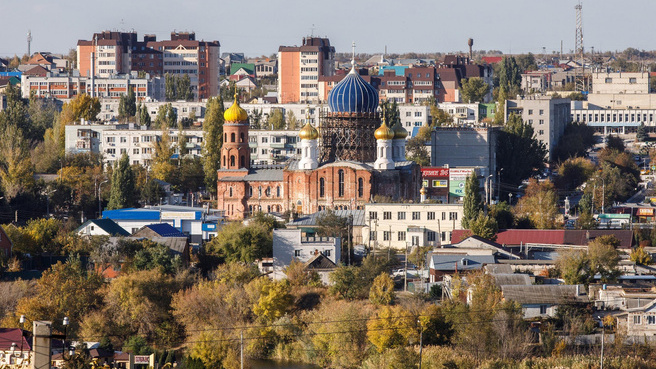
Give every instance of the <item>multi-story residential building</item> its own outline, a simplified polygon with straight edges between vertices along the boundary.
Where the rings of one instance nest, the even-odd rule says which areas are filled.
[[[202,99],[217,95],[219,90],[219,59],[220,43],[216,41],[197,41],[194,33],[185,33],[171,32],[171,40],[157,41],[155,35],[145,35],[143,41],[138,41],[136,33],[113,32],[105,31],[94,35],[91,41],[79,40],[77,48],[78,56],[77,60],[80,75],[89,77],[93,76],[106,77],[119,74],[126,74],[133,71],[149,73],[154,76],[162,76],[168,73],[179,76],[187,74],[190,79],[195,98]]]
[[[127,154],[131,164],[149,167],[152,163],[155,144],[161,140],[162,130],[154,130],[142,129],[134,124],[116,125],[93,125],[84,124],[80,125],[67,125],[65,132],[65,151],[71,153],[95,153],[102,154],[104,165],[113,165],[123,154]],[[187,155],[196,156],[201,156],[201,150],[203,139],[203,131],[190,129],[181,131],[186,143]],[[178,148],[178,142],[180,138],[180,130],[170,128],[169,133],[172,147],[176,150],[174,155],[180,155]]]
[[[460,204],[428,204],[382,203],[366,203],[365,208],[365,225],[363,229],[363,242],[371,248],[388,247],[403,251],[406,247],[415,246],[440,246],[451,242],[451,234],[454,229],[461,229],[461,221],[464,207]]]
[[[479,121],[479,112],[480,108],[478,103],[459,103],[445,102],[438,104],[438,108],[445,111],[453,117],[454,124],[458,125],[462,125],[466,124],[469,125],[477,124]]]
[[[534,71],[529,71],[525,73],[522,73],[522,81],[521,85],[523,90],[527,92],[544,92],[558,88],[563,88],[569,83],[574,83],[576,75],[576,71],[562,68],[549,68],[549,69]]]
[[[249,144],[251,155],[251,163],[255,165],[267,165],[280,163],[301,153],[298,147],[299,138],[297,130],[249,130]]]
[[[278,53],[278,88],[279,102],[284,103],[307,102],[319,102],[320,98],[318,83],[320,77],[331,76],[335,74],[335,48],[331,46],[328,38],[308,37],[303,39],[302,46],[280,46]]]
[[[203,119],[205,114],[206,104],[205,102],[198,102],[176,101],[171,102],[151,101],[145,101],[140,103],[145,106],[151,118],[151,121],[154,121],[161,106],[171,104],[177,115],[178,121],[184,118],[194,118],[194,120]],[[98,119],[104,121],[113,121],[118,119],[119,100],[115,99],[101,99],[101,110],[98,116]]]
[[[273,279],[280,279],[285,278],[284,269],[294,260],[306,263],[314,259],[320,255],[331,261],[329,264],[333,269],[337,263],[341,263],[341,239],[332,237],[302,237],[302,231],[299,229],[274,229],[273,234]]]
[[[104,99],[113,99],[117,101],[132,88],[138,101],[153,100],[164,100],[164,79],[160,77],[151,78],[147,75],[140,79],[136,72],[129,74],[116,75],[100,78],[95,78],[93,86],[89,77],[65,75],[52,72],[43,77],[23,74],[21,78],[21,92],[24,98],[28,98],[33,92],[36,96],[56,98],[62,100],[72,99],[84,93]]]
[[[536,137],[539,141],[545,144],[549,152],[548,159],[550,160],[554,148],[555,148],[564,132],[566,126],[571,120],[571,99],[555,99],[550,96],[542,95],[532,95],[519,99],[506,101],[505,112],[506,118],[511,112],[520,115],[524,121],[533,127]]]

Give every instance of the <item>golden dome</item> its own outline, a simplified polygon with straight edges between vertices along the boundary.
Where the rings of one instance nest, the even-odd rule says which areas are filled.
[[[374,135],[377,140],[389,140],[393,139],[395,135],[394,131],[387,126],[385,120],[383,119],[381,126],[375,131]]]
[[[237,98],[237,94],[235,92],[234,98],[234,102],[231,107],[224,112],[224,118],[225,122],[240,122],[248,120],[248,114],[244,109],[239,106],[239,103]]]
[[[401,125],[400,121],[397,121],[392,127],[393,132],[394,130],[394,139],[405,139],[408,135],[408,133],[406,129]]]
[[[310,140],[314,140],[318,138],[319,134],[316,128],[315,128],[308,122],[299,132],[299,136],[301,140],[305,140],[306,139]]]

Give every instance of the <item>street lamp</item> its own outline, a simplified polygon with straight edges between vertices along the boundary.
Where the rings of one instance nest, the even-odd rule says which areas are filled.
[[[67,333],[68,327],[70,322],[68,317],[64,317],[62,323],[64,327],[64,334],[62,346],[62,357],[64,361],[70,361],[73,357],[75,353],[75,351],[74,347],[70,346],[68,350],[68,358],[66,355],[67,352],[66,347]]]

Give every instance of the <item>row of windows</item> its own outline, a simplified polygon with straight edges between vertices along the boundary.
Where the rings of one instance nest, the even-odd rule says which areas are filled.
[[[576,117],[576,121],[581,122],[648,122],[646,121],[653,122],[653,113],[649,113],[637,114],[634,113],[630,114],[605,113],[599,114],[597,113],[593,114],[591,113],[587,114],[578,114],[572,115],[572,118]]]
[[[437,240],[438,233],[434,231],[427,231],[426,235],[427,241],[432,242]],[[393,236],[391,231],[382,231],[382,241],[391,241]],[[397,241],[406,241],[406,231],[397,231]],[[370,231],[369,238],[373,241],[378,241],[377,231]],[[441,232],[440,236],[442,241],[446,241],[447,236],[447,232]],[[413,236],[413,245],[419,244],[417,236]]]
[[[345,178],[344,170],[340,169],[338,172],[338,197],[345,197]],[[358,185],[357,194],[358,198],[362,198],[364,195],[364,182],[363,178],[358,178]],[[319,197],[324,199],[325,195],[325,178],[321,177],[319,180]]]
[[[528,115],[533,115],[533,110],[531,109],[528,110]],[[539,115],[544,115],[544,110],[542,109],[539,110]]]
[[[426,214],[426,220],[436,220],[436,211],[427,211]],[[412,220],[421,220],[421,211],[412,211],[411,214]],[[393,220],[391,211],[383,211],[383,220]],[[458,212],[448,212],[448,220],[458,220]],[[396,220],[406,220],[406,212],[397,212],[396,216]],[[370,211],[369,214],[369,219],[374,220],[378,219],[378,212]],[[447,212],[441,212],[441,220],[447,220]]]

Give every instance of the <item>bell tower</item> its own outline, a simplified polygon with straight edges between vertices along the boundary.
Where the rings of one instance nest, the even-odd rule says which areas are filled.
[[[247,112],[239,106],[238,97],[236,93],[233,105],[224,112],[223,139],[223,144],[221,150],[221,160],[220,165],[221,169],[235,170],[240,169],[250,169],[250,149],[248,143],[249,124]]]

